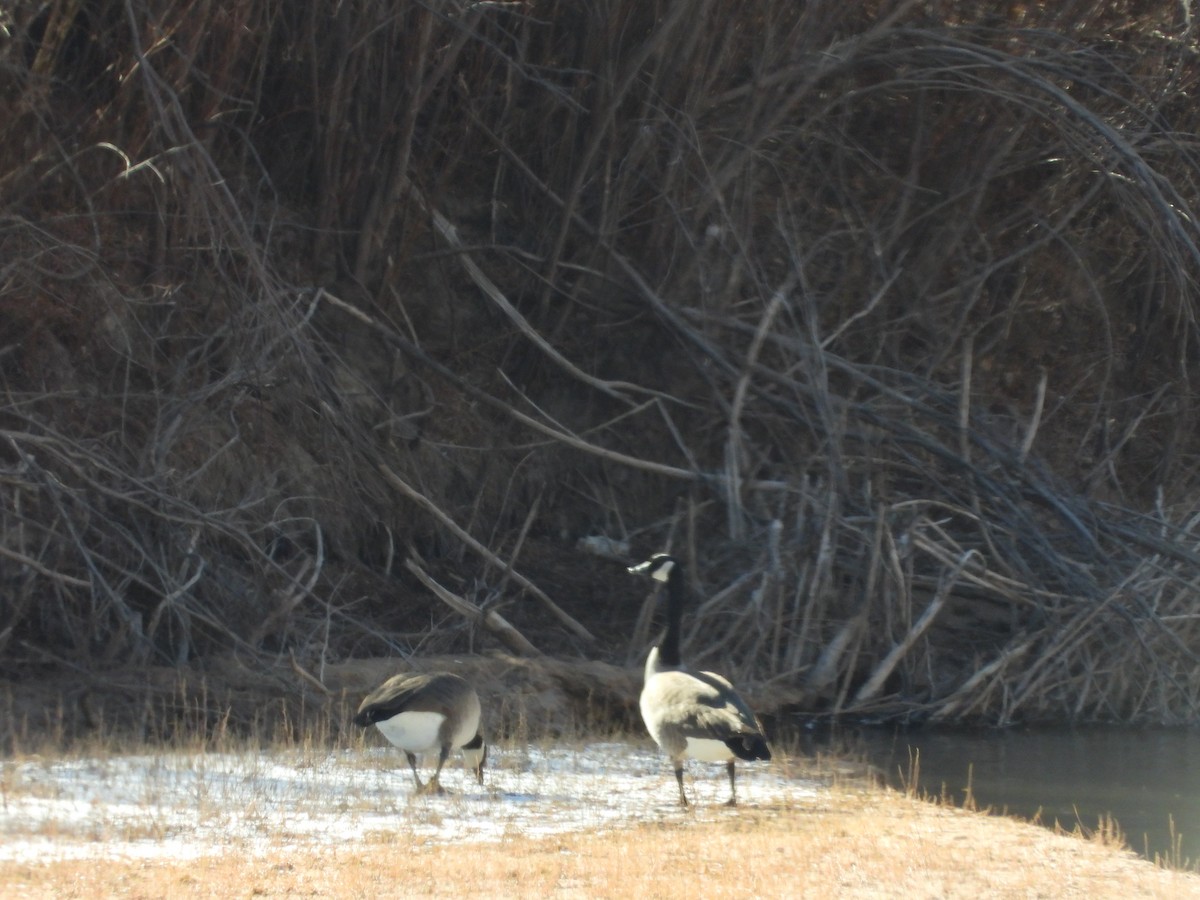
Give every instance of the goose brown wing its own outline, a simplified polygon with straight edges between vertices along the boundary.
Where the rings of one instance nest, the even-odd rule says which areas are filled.
[[[761,734],[762,728],[758,718],[742,696],[736,691],[728,680],[722,676],[715,673],[705,671],[697,673],[697,677],[714,683],[724,689],[722,695],[729,706],[736,710],[747,732]]]
[[[361,703],[354,720],[357,724],[365,726],[391,717],[405,711],[436,712],[448,715],[456,696],[462,689],[460,679],[452,676],[421,674],[402,674],[390,678],[367,696]]]
[[[695,673],[675,671],[661,673],[653,678],[650,684],[655,704],[671,722],[686,737],[705,738],[723,741],[734,735],[757,734],[759,730],[753,715],[742,700],[723,678],[712,678],[709,673]]]

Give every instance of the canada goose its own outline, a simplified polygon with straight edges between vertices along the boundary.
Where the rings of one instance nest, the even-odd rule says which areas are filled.
[[[437,779],[452,748],[461,748],[466,762],[475,772],[478,782],[482,784],[487,749],[479,730],[481,707],[477,693],[463,678],[451,673],[400,674],[390,678],[362,700],[353,722],[364,728],[374,724],[389,742],[403,750],[412,769],[418,793],[444,793]],[[416,755],[430,750],[439,747],[438,766],[429,782],[423,785],[418,775]]]
[[[631,574],[646,575],[667,585],[667,625],[659,644],[651,649],[647,658],[640,707],[643,719],[653,739],[672,761],[678,785],[681,806],[688,806],[683,784],[683,761],[685,757],[711,762],[726,762],[731,791],[727,805],[736,807],[735,757],[744,760],[769,760],[771,755],[755,715],[727,679],[714,673],[693,671],[683,664],[680,653],[680,632],[685,590],[682,569],[673,557],[658,553],[647,561],[627,569]]]

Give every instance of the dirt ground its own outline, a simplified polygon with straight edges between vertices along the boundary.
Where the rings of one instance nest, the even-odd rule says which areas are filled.
[[[533,836],[513,834],[497,844],[400,844],[386,835],[372,835],[366,843],[314,849],[283,846],[267,854],[231,853],[194,860],[69,860],[0,864],[0,896],[26,898],[292,897],[681,898],[706,897],[901,898],[999,897],[1004,898],[1200,898],[1200,875],[1161,868],[1115,845],[1112,838],[1057,834],[1029,823],[944,807],[879,790],[836,790],[814,802],[785,807],[701,808],[684,824],[666,822],[604,833]]]

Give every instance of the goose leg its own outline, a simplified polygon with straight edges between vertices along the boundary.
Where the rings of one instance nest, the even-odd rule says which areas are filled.
[[[419,777],[417,766],[417,759],[415,755],[408,751],[404,751],[412,771],[418,793],[424,792],[425,787]]]
[[[731,790],[731,796],[726,805],[734,808],[737,804],[736,795],[735,772],[735,764],[732,759],[727,762],[727,768]]]
[[[680,761],[675,764],[674,769],[679,791],[680,801],[680,806],[687,808],[689,804],[684,791],[683,768],[682,762]]]
[[[439,780],[440,773],[448,757],[450,749],[449,744],[444,744],[440,750],[437,766],[434,774],[425,787],[425,792],[441,794],[446,792],[441,786]]]

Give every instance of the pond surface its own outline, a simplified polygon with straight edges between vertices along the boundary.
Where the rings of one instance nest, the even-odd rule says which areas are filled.
[[[912,781],[910,759],[919,759],[918,787],[927,794],[949,796],[960,806],[969,791],[977,806],[1032,819],[1038,815],[1042,824],[1095,831],[1104,816],[1114,817],[1131,848],[1153,860],[1157,855],[1175,863],[1200,861],[1200,733],[1183,729],[1141,730],[1106,728],[969,731],[894,731],[865,729],[841,736],[840,742],[865,754],[893,786],[902,788]]]

